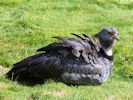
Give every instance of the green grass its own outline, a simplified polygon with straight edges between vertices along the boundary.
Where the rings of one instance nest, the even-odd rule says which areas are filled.
[[[53,100],[57,99],[80,100],[131,100],[133,97],[133,61],[133,2],[130,0],[0,0],[0,65],[3,67],[0,67],[0,100],[38,100],[47,100],[51,99]],[[112,74],[110,78],[101,86],[68,86],[62,83],[58,83],[50,81],[42,85],[38,85],[33,87],[22,85],[15,82],[12,82],[5,78],[5,74],[12,66],[12,64],[30,55],[35,54],[36,49],[56,40],[52,39],[51,40],[51,36],[59,35],[66,36],[71,36],[70,33],[80,33],[84,32],[91,35],[96,33],[105,26],[113,26],[117,28],[120,37],[120,41],[115,44],[114,52],[115,54],[115,61]]]

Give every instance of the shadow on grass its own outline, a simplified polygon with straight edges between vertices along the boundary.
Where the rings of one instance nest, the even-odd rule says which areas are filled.
[[[8,79],[12,81],[16,81],[18,83],[22,85],[30,86],[34,86],[39,84],[42,85],[40,84],[45,84],[45,83],[47,80],[39,78],[27,77],[18,77],[15,79],[11,79],[7,77]]]
[[[31,77],[19,77],[18,79],[18,77],[15,79],[10,79],[7,77],[9,80],[14,81],[15,81],[19,84],[27,86],[34,86],[39,85],[46,84],[49,82],[47,81],[53,80],[55,82],[59,82],[63,83],[68,86],[76,86],[74,87],[83,86],[98,86],[102,84],[89,83],[87,84],[79,84],[81,85],[77,84],[65,83],[64,82],[52,79],[46,79]]]

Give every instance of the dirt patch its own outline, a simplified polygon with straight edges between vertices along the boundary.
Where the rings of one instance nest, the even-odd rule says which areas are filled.
[[[5,68],[0,65],[0,74],[4,74],[8,72],[9,70],[9,68]]]
[[[121,93],[107,97],[105,100],[132,100],[133,96],[131,92],[127,94],[123,92]]]
[[[5,83],[1,82],[0,83],[0,89],[8,88],[7,87],[7,85]]]
[[[113,95],[108,97],[104,100],[115,100],[115,95]]]
[[[44,95],[51,95],[61,97],[67,96],[68,94],[65,90],[59,89],[54,89],[56,90],[52,89],[50,90],[48,90],[44,91]]]

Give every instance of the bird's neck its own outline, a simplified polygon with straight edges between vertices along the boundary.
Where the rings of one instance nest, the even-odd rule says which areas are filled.
[[[113,61],[114,57],[113,54],[107,54],[108,52],[102,48],[101,48],[99,52],[101,52],[99,53],[103,55],[102,56],[110,60],[111,61]],[[109,53],[111,52],[113,51],[109,51]]]
[[[112,56],[113,54],[112,50],[114,42],[115,41],[100,41],[101,46],[103,50],[107,56]]]
[[[113,55],[112,48],[104,48],[102,47],[103,50],[107,56],[112,56]]]

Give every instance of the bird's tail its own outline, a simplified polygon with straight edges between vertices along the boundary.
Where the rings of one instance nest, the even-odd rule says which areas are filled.
[[[25,77],[25,76],[29,75],[28,69],[25,67],[21,67],[23,68],[19,68],[17,69],[13,68],[6,74],[7,78],[9,78],[11,80],[16,80],[21,77]],[[16,66],[15,65],[15,67],[16,67]]]

